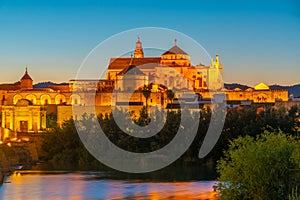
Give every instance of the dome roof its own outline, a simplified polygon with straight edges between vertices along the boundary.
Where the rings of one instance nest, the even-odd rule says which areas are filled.
[[[188,54],[176,45],[173,46],[173,47],[161,55],[174,54],[181,54],[188,55]]]

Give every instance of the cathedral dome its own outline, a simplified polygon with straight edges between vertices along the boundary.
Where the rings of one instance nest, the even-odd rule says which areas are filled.
[[[173,47],[161,55],[174,54],[188,55],[188,54],[176,45],[173,46]]]
[[[177,42],[175,38],[174,46],[170,49],[161,55],[161,62],[160,64],[168,66],[190,66],[190,58],[189,54],[188,54],[179,47],[177,46]]]

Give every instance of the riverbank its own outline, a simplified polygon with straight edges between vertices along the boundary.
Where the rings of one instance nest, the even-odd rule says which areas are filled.
[[[7,174],[10,170],[9,160],[6,155],[6,148],[1,146],[0,149],[0,187],[3,183],[5,174]]]
[[[0,185],[2,185],[4,180],[4,177],[8,174],[12,173],[14,170],[19,169],[30,169],[32,165],[34,162],[32,158],[32,154],[30,151],[30,144],[10,143],[6,144],[1,144],[0,147]]]

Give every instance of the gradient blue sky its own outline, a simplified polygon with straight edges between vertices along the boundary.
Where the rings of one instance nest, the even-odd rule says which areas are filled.
[[[0,0],[0,83],[13,82],[18,81],[24,72],[25,65],[27,65],[34,82],[46,81],[65,82],[75,77],[78,68],[83,60],[92,49],[102,41],[115,34],[133,28],[153,26],[173,29],[183,33],[193,38],[198,42],[212,55],[219,54],[225,69],[225,82],[238,82],[252,86],[262,81],[268,84],[276,84],[288,85],[300,83],[300,4],[297,0],[291,1],[279,1],[275,0],[269,1],[235,1],[231,0],[223,1],[132,1],[54,0],[32,0],[26,1]],[[134,48],[136,38],[133,38],[132,48]],[[172,46],[173,38],[170,38],[170,46]]]

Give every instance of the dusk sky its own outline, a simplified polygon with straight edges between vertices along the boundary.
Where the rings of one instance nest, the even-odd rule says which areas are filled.
[[[225,82],[232,83],[236,82],[253,86],[260,82],[271,84],[291,85],[300,83],[300,4],[297,0],[291,1],[279,1],[275,0],[269,1],[183,1],[132,1],[52,0],[21,1],[6,0],[0,0],[0,83],[11,83],[17,81],[23,76],[26,64],[35,83],[43,81],[66,82],[70,79],[74,78],[81,63],[91,50],[101,42],[113,35],[133,28],[150,27],[159,27],[171,29],[181,32],[194,39],[204,47],[211,56],[220,54],[220,61],[224,64]],[[132,49],[134,49],[136,36],[132,36]],[[174,38],[165,43],[172,47]]]

